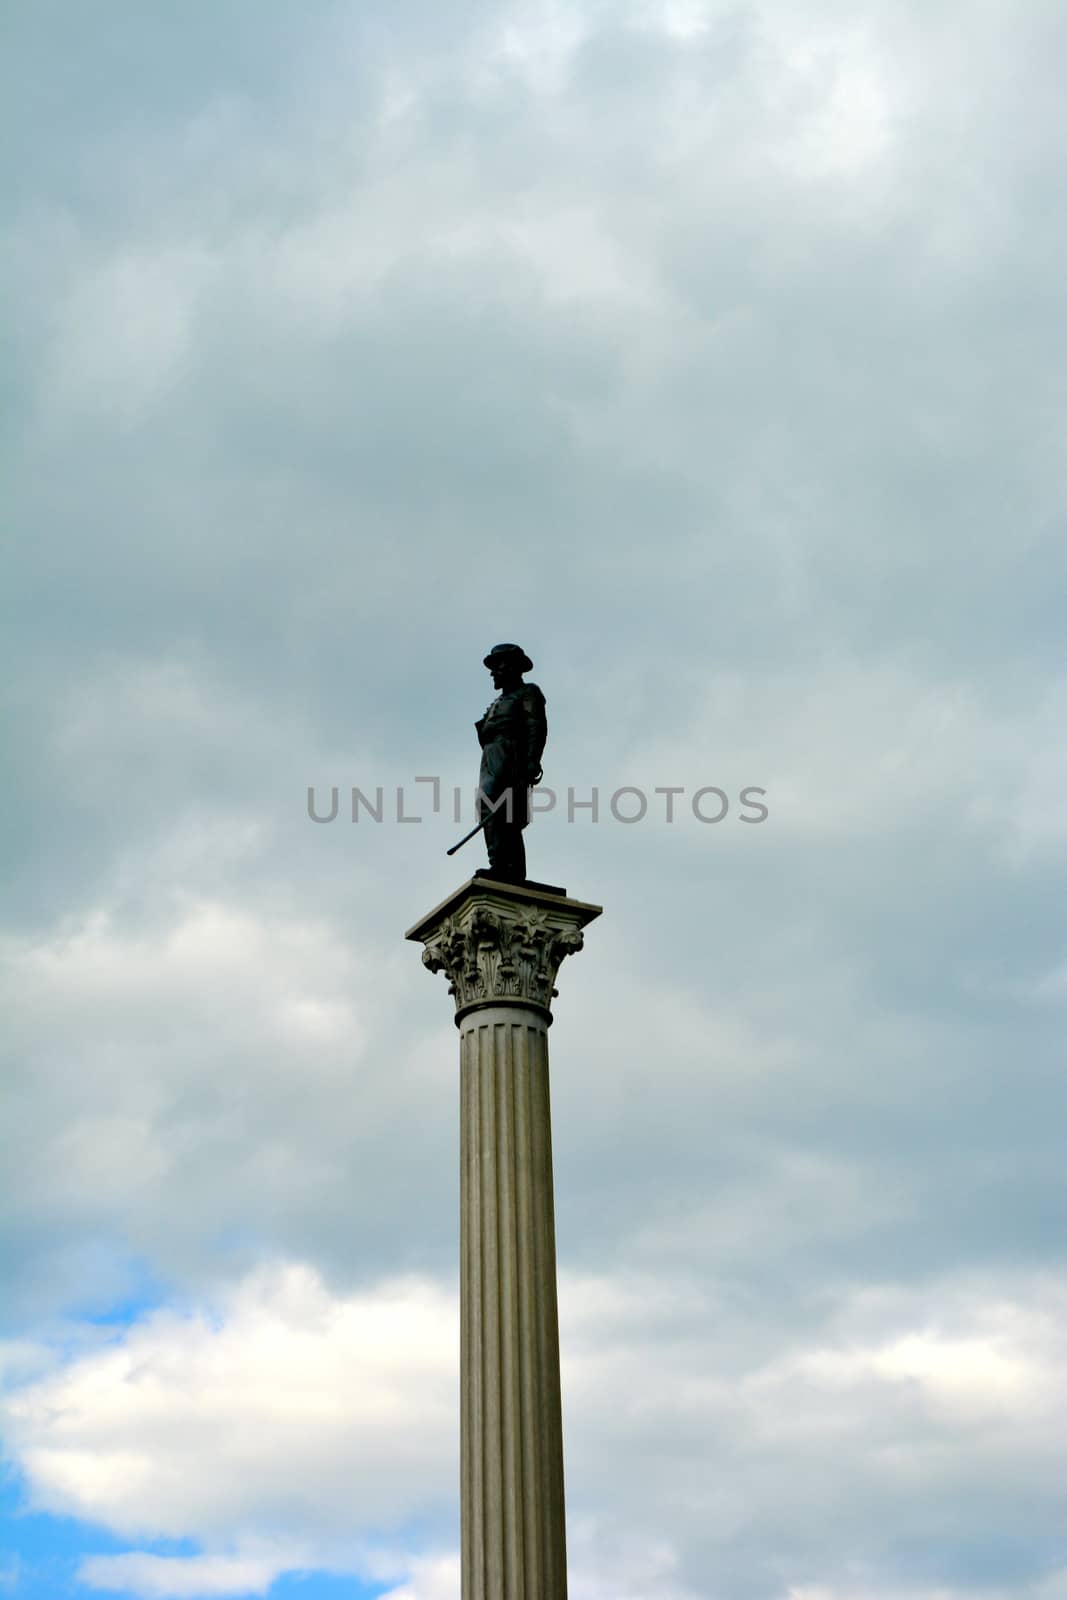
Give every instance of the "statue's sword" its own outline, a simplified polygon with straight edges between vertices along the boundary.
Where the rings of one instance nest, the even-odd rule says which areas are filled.
[[[488,818],[484,818],[459,841],[445,852],[450,857],[455,853],[472,838],[483,829]]]

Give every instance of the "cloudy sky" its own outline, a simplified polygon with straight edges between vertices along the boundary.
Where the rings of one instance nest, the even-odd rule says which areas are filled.
[[[1061,1274],[1065,953],[1064,334],[1067,13],[1047,0],[196,0],[12,1],[4,15],[7,608],[3,1068],[0,1595],[455,1600],[458,1595],[458,1079],[450,1001],[402,933],[481,861],[415,776],[471,787],[489,644],[519,639],[549,702],[546,778],[560,801],[527,835],[532,873],[606,909],[560,977],[552,1053],[571,1600],[1066,1600],[1058,1415],[1067,1398]],[[386,793],[384,822],[347,820],[350,786]],[[616,822],[607,799],[624,785],[650,796],[642,822]],[[721,823],[700,822],[690,797],[714,785],[731,801]],[[307,786],[343,797],[334,824],[308,820]],[[742,787],[766,790],[767,820],[742,822]],[[418,825],[388,820],[398,784]],[[600,819],[566,806],[598,789]]]

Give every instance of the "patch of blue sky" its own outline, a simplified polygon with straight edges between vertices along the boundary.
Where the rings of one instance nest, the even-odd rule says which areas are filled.
[[[26,1509],[22,1485],[12,1474],[0,1484],[0,1596],[15,1595],[20,1600],[61,1600],[68,1596],[86,1596],[90,1591],[77,1581],[77,1573],[83,1559],[95,1555],[116,1555],[129,1548],[129,1541],[78,1519],[51,1515]],[[170,1555],[196,1554],[193,1542],[169,1540],[150,1546],[155,1553]]]
[[[319,1572],[296,1572],[283,1575],[277,1580],[270,1591],[271,1600],[378,1600],[399,1586],[394,1579],[386,1583],[377,1582],[369,1584],[354,1576]]]
[[[80,1323],[102,1328],[130,1326],[172,1299],[172,1290],[143,1262],[138,1261],[130,1265],[127,1290],[117,1299],[73,1306],[71,1316]]]
[[[78,1575],[83,1562],[91,1556],[115,1556],[135,1552],[176,1559],[194,1559],[203,1552],[195,1539],[128,1539],[76,1518],[56,1516],[27,1509],[22,1483],[10,1469],[0,1484],[0,1600],[11,1594],[22,1600],[86,1600],[90,1597],[128,1596],[130,1589],[104,1589],[81,1582]],[[272,1600],[378,1600],[403,1584],[396,1575],[387,1581],[364,1579],[354,1574],[308,1569],[281,1574],[267,1592]],[[419,1539],[406,1541],[410,1548],[419,1548]]]
[[[11,1480],[0,1487],[0,1596],[15,1595],[20,1600],[88,1600],[92,1596],[125,1596],[129,1590],[100,1588],[82,1583],[78,1575],[84,1559],[93,1556],[113,1556],[136,1551],[163,1557],[194,1558],[201,1553],[195,1541],[189,1539],[131,1540],[115,1536],[84,1521],[25,1510],[20,1486]],[[359,1600],[376,1600],[398,1586],[396,1580],[367,1582],[354,1575],[307,1570],[280,1575],[268,1592],[273,1600]]]

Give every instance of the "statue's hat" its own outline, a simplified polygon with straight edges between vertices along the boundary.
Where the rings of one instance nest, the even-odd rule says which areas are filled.
[[[521,672],[532,670],[533,663],[519,645],[512,643],[502,643],[494,646],[484,659],[483,664],[489,668],[496,660],[516,656],[520,658],[517,664]]]

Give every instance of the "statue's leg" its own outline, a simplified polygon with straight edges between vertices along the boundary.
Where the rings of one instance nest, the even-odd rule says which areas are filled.
[[[509,882],[524,883],[526,876],[526,866],[524,842],[521,828],[513,823],[504,825],[502,832],[499,869]]]
[[[501,818],[497,815],[490,813],[486,816],[483,831],[490,869],[495,871],[498,867],[501,854],[501,842],[500,838]]]
[[[490,872],[504,881],[519,883],[525,881],[526,872],[524,843],[521,829],[505,821],[502,813],[486,818],[484,829]]]

